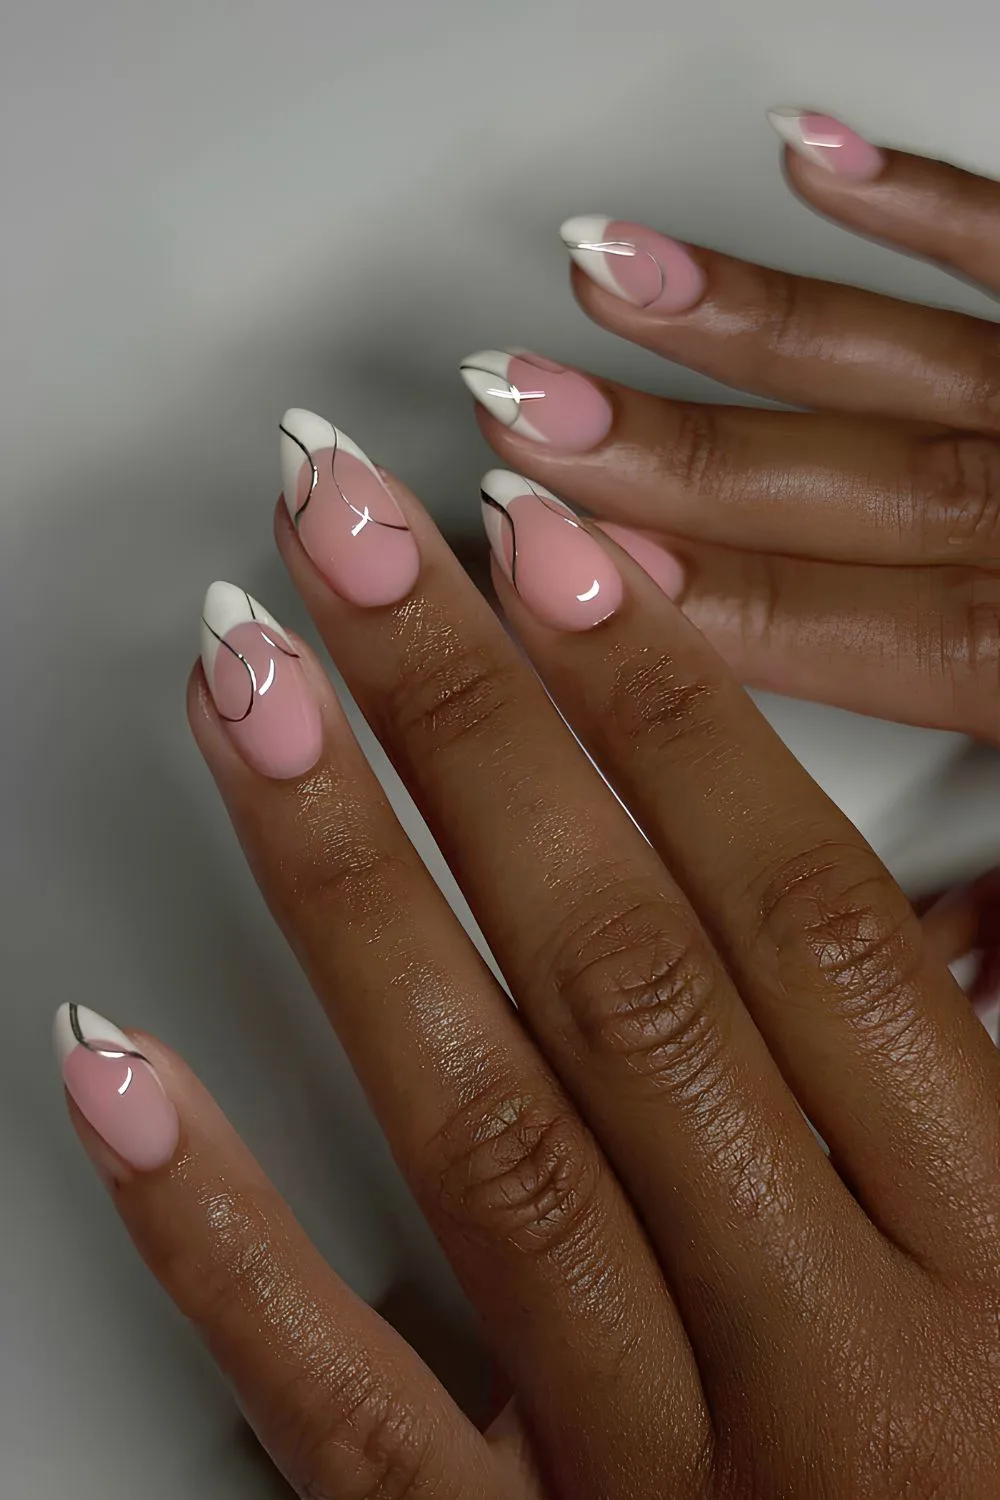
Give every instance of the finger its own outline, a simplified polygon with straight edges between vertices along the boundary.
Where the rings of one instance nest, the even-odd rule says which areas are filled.
[[[204,612],[222,641],[192,678],[188,715],[263,893],[337,1030],[386,1133],[392,1151],[483,1321],[488,1339],[514,1384],[533,1431],[565,1462],[567,1486],[582,1488],[584,1474],[604,1476],[614,1495],[620,1442],[626,1439],[639,1469],[664,1482],[705,1438],[706,1417],[691,1348],[650,1249],[621,1190],[583,1123],[460,926],[393,813],[314,658],[241,591],[213,584]],[[289,670],[309,693],[321,725],[314,761],[304,774],[279,780],[260,752],[301,720],[290,698]],[[671,1424],[652,1423],[647,1405],[652,1377],[670,1396]],[[262,629],[297,653],[297,659],[258,652]],[[342,604],[346,612],[392,625],[394,614]],[[250,668],[258,688],[249,709],[234,727],[235,713],[246,708]],[[254,618],[234,625],[237,610]]]
[[[913,910],[857,832],[805,774],[703,639],[637,568],[630,568],[630,596],[601,631],[575,636],[545,628],[530,610],[530,599],[500,579],[501,596],[518,634],[574,728],[581,733],[713,932],[769,1049],[875,1223],[924,1263],[958,1266],[972,1241],[983,1255],[1000,1202],[993,1165],[1000,1142],[995,1112],[996,1058],[947,970],[928,958]]]
[[[786,163],[790,183],[811,204],[848,227],[945,266],[994,291],[1000,290],[1000,184],[943,162],[872,146],[839,120],[793,108],[769,111],[771,122],[787,144]]]
[[[701,928],[665,870],[561,726],[532,674],[525,669],[490,611],[411,496],[393,486],[423,555],[420,590],[406,611],[383,616],[353,610],[330,592],[280,507],[275,531],[283,557],[348,685],[409,785],[460,882],[531,1030],[589,1120],[640,1210],[697,1345],[713,1343],[720,1356],[709,1381],[728,1381],[723,1355],[725,1308],[745,1299],[750,1283],[774,1292],[760,1301],[769,1309],[786,1305],[816,1228],[804,1206],[832,1196],[856,1213],[801,1120]],[[575,628],[599,618],[617,575],[604,574],[577,595],[571,587],[574,569],[585,569],[600,551],[591,540],[565,564],[547,546],[562,544],[558,506],[555,537],[546,534],[551,511],[540,503],[535,585],[543,594],[548,571],[556,585],[546,597],[553,616]],[[765,1158],[774,1189],[747,1214],[746,1162]],[[707,1238],[714,1248],[708,1264],[702,1249]],[[785,1251],[797,1246],[794,1268]]]
[[[957,730],[994,743],[1000,734],[1000,686],[996,675],[1000,646],[1000,579],[994,573],[962,568],[892,568],[838,564],[670,542],[678,581],[671,590],[687,616],[710,641],[740,680],[758,688],[829,703],[858,712],[929,727]]]
[[[644,226],[599,215],[568,220],[560,231],[576,262],[572,285],[582,307],[594,321],[622,337],[734,387],[797,405],[945,423],[994,435],[1000,430],[1000,362],[995,325],[954,311],[917,306],[860,289],[797,276],[784,270],[755,266],[703,248],[686,247]]]
[[[944,963],[951,965],[974,955],[976,967],[964,987],[980,1015],[994,1006],[997,996],[997,981],[1000,974],[1000,871],[993,869],[966,885],[951,890],[931,902],[922,916],[922,926],[928,946]]]
[[[488,1447],[409,1347],[332,1273],[207,1092],[177,1057],[150,1037],[127,1035],[83,1007],[65,1005],[57,1016],[56,1043],[75,1125],[139,1251],[168,1294],[204,1339],[268,1453],[298,1495],[337,1494],[347,1500],[405,1491],[450,1500],[471,1492],[509,1500],[510,1493]]]
[[[667,400],[555,366],[534,356],[485,351],[463,365],[467,382],[481,401],[479,423],[488,442],[506,463],[602,518],[741,548],[849,562],[1000,562],[1000,443],[975,434],[829,413],[785,413]],[[584,451],[567,451],[571,429],[580,443],[596,437],[596,445]],[[599,399],[607,415],[597,424],[591,409]],[[558,431],[560,444],[541,438],[543,430]]]

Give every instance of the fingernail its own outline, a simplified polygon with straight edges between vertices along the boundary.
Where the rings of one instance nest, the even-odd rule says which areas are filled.
[[[65,1086],[83,1116],[113,1151],[139,1171],[150,1171],[165,1165],[175,1154],[179,1137],[178,1115],[153,1068],[124,1033],[91,1010],[73,1003],[60,1006],[55,1017],[54,1046]]]
[[[316,698],[308,685],[298,652],[280,625],[244,590],[227,582],[214,582],[206,594],[202,616],[202,663],[214,703],[231,739],[249,765],[269,778],[286,779],[303,775],[317,763],[323,747],[322,722]]]
[[[284,498],[305,550],[334,590],[347,601],[367,608],[397,603],[411,591],[420,570],[417,545],[401,511],[374,464],[350,438],[323,419],[303,409],[289,409],[281,422],[281,467]]]
[[[492,470],[483,478],[481,490],[484,524],[496,561],[525,604],[541,622],[558,630],[585,631],[609,617],[621,604],[624,592],[621,576],[610,555],[581,524],[573,512],[542,486],[507,470]]]
[[[573,260],[600,287],[644,309],[675,313],[687,310],[696,304],[705,291],[705,278],[702,269],[683,245],[641,225],[594,215],[572,217],[561,225],[560,234]]]
[[[787,106],[769,109],[766,115],[773,128],[789,147],[808,162],[848,181],[863,182],[872,180],[880,174],[887,162],[884,153],[841,122],[830,116]]]
[[[623,548],[659,587],[668,598],[676,601],[684,590],[685,574],[683,566],[677,558],[657,541],[643,532],[613,522],[599,522],[597,526]]]
[[[571,452],[586,452],[598,446],[610,431],[613,413],[609,401],[593,382],[584,375],[533,353],[487,350],[468,356],[460,366],[460,375],[473,395],[495,418],[519,436]]]

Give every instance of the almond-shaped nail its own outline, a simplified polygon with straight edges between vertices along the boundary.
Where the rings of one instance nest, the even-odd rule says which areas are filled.
[[[298,651],[278,622],[242,588],[219,580],[211,585],[204,600],[201,627],[203,668],[216,708],[232,741],[249,765],[269,778],[286,779],[302,776],[316,764],[323,747],[322,722],[318,704],[304,673]]]
[[[585,631],[605,620],[619,608],[624,596],[623,578],[610,555],[567,506],[540,485],[508,470],[492,470],[483,478],[481,491],[484,525],[497,563],[529,610],[544,624],[558,630]]]
[[[879,176],[887,162],[883,152],[834,117],[792,106],[780,106],[768,110],[767,117],[774,130],[789,147],[805,160],[847,181],[868,182]]]
[[[607,437],[614,419],[610,402],[596,384],[583,374],[530,352],[486,350],[468,356],[460,365],[461,377],[478,402],[516,435],[569,452],[585,452],[594,449]]]
[[[687,311],[699,301],[705,290],[705,277],[701,268],[685,246],[647,227],[627,221],[613,220],[599,214],[572,217],[562,224],[560,234],[574,262],[601,288],[643,309],[667,313]]]
[[[176,1152],[179,1136],[179,1123],[176,1109],[166,1093],[153,1067],[124,1033],[90,1009],[74,1003],[61,1005],[55,1018],[54,1041],[56,1055],[66,1089],[87,1121],[114,1152],[138,1171],[151,1171],[166,1165]]]
[[[351,603],[364,607],[386,606],[398,602],[412,590],[420,570],[418,547],[401,511],[375,465],[349,437],[326,420],[304,409],[289,409],[281,421],[281,472],[285,502],[306,552],[337,594]]]

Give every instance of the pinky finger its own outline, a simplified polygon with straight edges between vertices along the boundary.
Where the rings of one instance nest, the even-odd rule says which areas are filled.
[[[63,1005],[56,1018],[55,1041],[75,1127],[142,1257],[175,1303],[198,1329],[263,1445],[298,1496],[336,1495],[348,1500],[379,1494],[418,1493],[430,1500],[455,1500],[468,1492],[498,1500],[501,1491],[494,1454],[412,1350],[330,1270],[207,1092],[174,1054],[152,1038],[129,1036],[82,1006]]]

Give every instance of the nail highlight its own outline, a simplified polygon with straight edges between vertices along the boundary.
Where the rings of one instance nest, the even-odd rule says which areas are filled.
[[[875,179],[886,166],[886,158],[883,152],[841,122],[830,116],[790,106],[781,106],[768,110],[767,115],[770,124],[785,143],[806,161],[848,181],[865,182]]]
[[[123,1032],[88,1008],[72,1003],[60,1006],[54,1025],[54,1045],[64,1084],[81,1113],[114,1152],[139,1171],[152,1171],[167,1164],[176,1152],[179,1136],[179,1123],[176,1109],[166,1094],[153,1067]]]
[[[597,285],[643,309],[672,313],[687,311],[699,301],[705,290],[705,274],[685,246],[645,226],[596,215],[584,215],[567,219],[560,228],[560,235],[573,260]]]
[[[202,611],[202,663],[214,703],[231,739],[250,766],[272,779],[286,779],[304,775],[315,765],[322,751],[323,732],[318,703],[307,682],[297,650],[280,625],[246,590],[219,580],[209,587]]]
[[[613,414],[610,402],[592,381],[581,373],[532,353],[489,350],[469,355],[460,366],[461,377],[478,402],[511,431],[524,438],[572,452],[586,452],[598,446],[610,432]]]
[[[347,601],[367,608],[396,603],[410,592],[419,574],[419,552],[402,512],[372,462],[350,438],[321,417],[303,409],[289,409],[281,421],[281,469],[284,498],[305,550],[335,591]]]
[[[558,630],[579,631],[590,629],[612,615],[622,603],[624,592],[622,577],[609,554],[583,526],[573,512],[546,489],[520,475],[504,470],[492,470],[483,478],[481,491],[484,524],[496,561],[527,607],[541,622]]]

